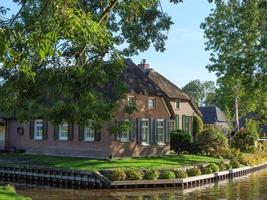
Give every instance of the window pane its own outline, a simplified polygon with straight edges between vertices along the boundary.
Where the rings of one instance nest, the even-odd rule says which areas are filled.
[[[68,123],[64,122],[66,123],[61,124],[59,127],[59,139],[62,140],[67,140],[68,138]]]
[[[128,105],[131,106],[135,105],[135,97],[128,97]]]
[[[43,120],[34,120],[34,139],[42,139],[43,131]]]
[[[149,143],[149,120],[142,120],[142,142],[147,143]]]
[[[164,120],[158,120],[157,123],[157,142],[159,143],[163,143],[164,141]]]

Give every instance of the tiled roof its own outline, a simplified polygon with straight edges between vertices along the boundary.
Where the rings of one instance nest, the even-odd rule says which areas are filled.
[[[199,107],[199,109],[203,116],[203,123],[206,124],[214,124],[216,122],[227,122],[226,118],[223,112],[217,107],[213,106],[208,106],[210,107]]]

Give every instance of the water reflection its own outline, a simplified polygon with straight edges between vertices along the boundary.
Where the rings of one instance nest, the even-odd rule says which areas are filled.
[[[204,186],[198,188],[194,188],[183,190],[178,188],[152,189],[138,189],[116,190],[73,190],[41,188],[24,188],[18,187],[17,192],[22,195],[32,197],[33,200],[79,200],[77,199],[86,200],[155,200],[173,200],[180,199],[185,200],[189,199],[204,200],[210,200],[217,199],[221,200],[225,199],[234,200],[242,199],[247,200],[263,199],[267,199],[267,170],[265,170],[248,176],[233,180],[229,180],[215,184]]]

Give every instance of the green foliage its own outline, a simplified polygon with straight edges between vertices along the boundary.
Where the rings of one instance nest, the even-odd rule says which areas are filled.
[[[226,171],[227,169],[226,164],[225,164],[222,162],[220,162],[218,166],[219,166],[219,171]]]
[[[255,151],[256,147],[255,145],[258,138],[258,134],[255,132],[251,132],[247,129],[243,129],[236,133],[236,134],[233,139],[232,143],[233,147],[238,148],[243,152],[245,152],[250,153]]]
[[[9,185],[5,186],[0,186],[0,199],[5,200],[31,200],[31,198],[29,198],[23,197],[17,194],[14,187]]]
[[[158,178],[163,179],[175,179],[176,177],[175,172],[170,170],[162,170],[160,174],[160,177]]]
[[[146,180],[155,180],[159,178],[160,172],[157,170],[151,170],[153,169],[145,171],[145,173],[143,179]]]
[[[209,164],[208,166],[212,171],[213,172],[218,172],[220,169],[218,165],[214,163]]]
[[[208,166],[205,167],[201,170],[202,174],[212,174],[213,173],[212,169]]]
[[[241,166],[240,162],[238,160],[234,159],[230,161],[230,165],[231,165],[233,169],[236,168],[240,168]]]
[[[138,111],[136,105],[128,105],[124,108],[124,112],[129,113],[127,114],[131,114]]]
[[[227,170],[232,169],[232,165],[230,163],[226,163],[225,166]]]
[[[198,176],[202,174],[200,169],[196,167],[191,168],[187,169],[187,171],[186,171],[189,177],[194,176]]]
[[[127,170],[125,171],[126,175],[126,179],[129,180],[141,180],[143,178],[144,174],[142,170],[134,169],[129,169],[131,170]]]
[[[193,121],[193,131],[194,135],[199,134],[203,129],[203,122],[201,118],[197,116],[194,116]]]
[[[125,56],[135,55],[148,49],[152,46],[158,51],[164,51],[168,31],[173,23],[167,13],[163,13],[158,0],[107,1],[103,0],[98,1],[84,0],[68,0],[46,1],[36,0],[34,1],[15,1],[20,8],[18,13],[12,13],[4,7],[0,6],[0,41],[5,41],[0,43],[0,110],[10,116],[14,117],[14,113],[19,120],[26,121],[40,116],[57,124],[64,120],[74,122],[82,123],[89,119],[97,121],[102,121],[111,119],[118,102],[123,96],[127,89],[121,80],[121,76],[125,67],[123,60]],[[103,62],[108,55],[110,62]],[[178,3],[180,0],[172,0],[171,3]],[[123,43],[125,48],[119,48]]]
[[[199,151],[207,155],[216,156],[222,156],[228,148],[228,142],[226,136],[221,132],[217,129],[213,128],[207,128],[209,129],[204,129],[203,131],[196,135],[196,144]]]
[[[183,130],[176,130],[172,132],[171,131],[171,136],[170,145],[172,150],[173,150],[177,153],[181,153],[183,151],[189,151],[192,145],[192,135],[187,132]]]
[[[114,181],[122,181],[126,180],[127,174],[126,176],[125,170],[121,169],[114,169],[116,170],[112,170],[111,175],[111,180]]]
[[[214,93],[216,86],[215,88],[215,83],[212,81],[208,81],[202,82],[199,80],[194,80],[192,81],[191,81],[183,87],[183,91],[187,93],[190,97],[198,106],[202,106],[205,102],[206,105],[210,105],[212,100],[212,97]]]
[[[185,170],[181,170],[177,169],[175,170],[174,171],[177,179],[178,178],[187,178],[188,176],[186,171]]]
[[[267,67],[266,52],[262,49],[266,49],[267,37],[266,38],[267,31],[266,27],[267,23],[267,16],[266,7],[261,6],[266,2],[262,0],[240,1],[235,0],[233,1],[215,0],[215,9],[212,10],[210,15],[206,18],[204,23],[202,23],[201,28],[204,29],[205,38],[207,38],[206,49],[211,52],[210,57],[211,64],[207,66],[208,70],[216,73],[218,77],[219,89],[216,93],[217,99],[221,107],[227,107],[231,109],[231,114],[234,115],[234,109],[235,97],[239,102],[241,115],[253,111],[262,112],[266,114],[267,82],[266,65]]]

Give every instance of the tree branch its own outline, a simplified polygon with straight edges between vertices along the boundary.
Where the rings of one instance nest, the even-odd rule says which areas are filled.
[[[20,13],[26,4],[26,1],[24,1],[20,9],[17,13],[12,19],[10,23],[10,28],[12,26],[15,21],[18,17]]]

